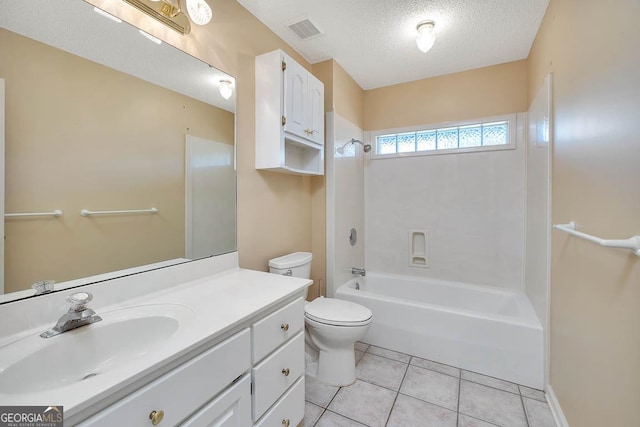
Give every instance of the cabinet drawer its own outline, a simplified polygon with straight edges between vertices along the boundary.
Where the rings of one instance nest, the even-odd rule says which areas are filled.
[[[304,372],[304,332],[298,332],[300,333],[289,342],[252,369],[252,375],[254,388],[253,401],[253,420],[257,421],[265,412]],[[288,372],[287,376],[284,371]]]
[[[305,403],[305,379],[303,375],[268,412],[264,416],[254,427],[284,427],[288,425],[290,427],[296,427],[304,417]]]
[[[252,422],[250,414],[251,409],[251,378],[248,373],[239,381],[191,417],[180,426],[185,427],[246,427],[251,426]]]
[[[218,393],[249,368],[250,334],[249,329],[246,329],[150,383],[80,424],[84,426],[125,426],[130,427],[151,426],[150,415],[153,411],[164,411],[163,426],[175,426]]]
[[[304,328],[304,306],[303,299],[301,298],[269,315],[263,319],[253,324],[251,328],[253,345],[252,357],[252,361],[255,365],[268,354],[290,338],[294,336]]]

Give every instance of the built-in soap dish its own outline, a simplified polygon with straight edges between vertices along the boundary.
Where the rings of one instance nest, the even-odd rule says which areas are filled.
[[[427,233],[423,230],[409,230],[409,265],[412,267],[429,268],[427,246]]]

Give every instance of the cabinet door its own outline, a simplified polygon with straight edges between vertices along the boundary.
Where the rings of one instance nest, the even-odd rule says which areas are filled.
[[[287,123],[283,126],[285,131],[304,138],[309,138],[309,128],[307,122],[308,113],[307,112],[308,71],[293,60],[287,60],[285,56],[286,66],[284,73],[284,115]]]
[[[308,79],[309,96],[308,97],[308,123],[310,132],[309,136],[312,141],[322,145],[324,144],[324,87],[322,83],[311,74]]]

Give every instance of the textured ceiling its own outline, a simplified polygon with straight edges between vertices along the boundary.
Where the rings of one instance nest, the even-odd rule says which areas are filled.
[[[312,64],[333,58],[350,74],[364,90],[442,75],[523,59],[527,57],[548,4],[548,0],[308,0],[237,0],[247,9]],[[437,37],[434,47],[426,55],[417,49],[415,37],[417,23],[428,19],[435,20]],[[300,40],[286,25],[297,19],[307,17],[325,34],[304,41]]]
[[[95,13],[92,5],[78,0],[0,0],[0,27],[107,66],[201,101],[217,106],[231,112],[235,112],[235,93],[229,100],[225,100],[219,95],[218,86],[220,79],[235,79],[201,61],[165,43],[157,45],[140,35],[137,29],[124,22],[118,24]]]

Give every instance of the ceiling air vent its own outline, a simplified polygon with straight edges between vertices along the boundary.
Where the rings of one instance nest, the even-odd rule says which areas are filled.
[[[307,18],[302,18],[289,22],[285,24],[300,40],[305,40],[322,35],[324,33]]]

